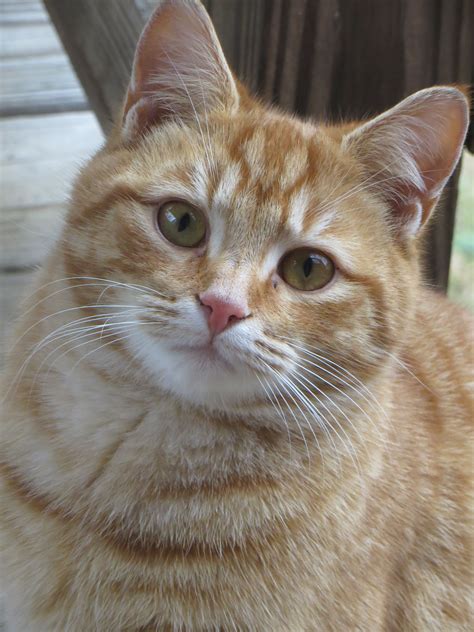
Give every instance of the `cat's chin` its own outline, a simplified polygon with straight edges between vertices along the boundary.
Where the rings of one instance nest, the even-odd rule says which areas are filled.
[[[214,347],[208,345],[194,346],[160,340],[149,336],[139,330],[128,338],[128,346],[135,357],[142,363],[150,377],[162,389],[191,404],[219,410],[229,411],[252,401],[261,394],[261,387],[255,372],[241,361],[232,361],[223,355]]]

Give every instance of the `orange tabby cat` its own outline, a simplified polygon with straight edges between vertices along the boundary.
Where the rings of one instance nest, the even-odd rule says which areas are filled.
[[[162,0],[141,37],[122,117],[106,145],[79,174],[63,233],[44,266],[18,326],[6,373],[2,436],[2,519],[8,629],[15,632],[164,631],[304,632],[469,630],[470,626],[472,453],[468,318],[462,311],[420,285],[417,241],[459,157],[468,121],[467,99],[454,87],[436,87],[418,92],[384,114],[361,124],[334,126],[301,121],[252,100],[230,72],[207,14],[197,0]]]

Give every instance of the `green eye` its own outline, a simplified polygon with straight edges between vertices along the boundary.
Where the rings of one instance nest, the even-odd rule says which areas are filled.
[[[335,265],[328,257],[321,253],[308,248],[302,248],[288,253],[282,260],[280,264],[280,275],[289,285],[299,290],[308,291],[316,290],[321,288],[328,284],[333,278],[335,271]]]
[[[166,238],[170,242],[181,247],[194,248],[200,245],[206,235],[206,225],[203,214],[195,208],[184,202],[177,201],[164,203],[158,213],[158,225],[162,233]]]

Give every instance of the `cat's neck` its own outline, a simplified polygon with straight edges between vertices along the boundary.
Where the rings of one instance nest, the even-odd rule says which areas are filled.
[[[52,375],[47,382],[54,394],[55,410],[67,411],[68,419],[63,437],[60,417],[52,422],[58,429],[53,452],[65,450],[70,457],[58,463],[58,468],[44,484],[66,513],[88,516],[101,532],[112,532],[114,538],[143,543],[180,541],[185,547],[201,539],[208,543],[236,542],[250,531],[266,529],[282,519],[291,520],[310,506],[320,505],[323,516],[338,496],[349,498],[355,509],[363,502],[369,481],[377,470],[386,447],[385,423],[382,417],[369,419],[357,410],[350,411],[351,419],[334,416],[331,430],[309,429],[303,416],[298,421],[302,434],[275,430],[275,409],[271,406],[232,415],[192,408],[157,390],[108,383],[85,366],[76,368],[74,380],[64,389],[64,376],[56,376],[62,383],[62,396]],[[211,535],[205,527],[212,522],[216,529]],[[71,449],[71,428],[74,433],[74,445]],[[52,409],[45,412],[51,419]]]

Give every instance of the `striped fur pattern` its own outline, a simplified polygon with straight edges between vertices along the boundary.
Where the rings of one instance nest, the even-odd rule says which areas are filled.
[[[202,5],[192,0],[162,0],[142,37],[122,117],[104,148],[82,170],[76,182],[64,231],[37,278],[16,327],[3,383],[1,519],[8,631],[15,632],[179,632],[468,631],[472,614],[469,603],[472,565],[472,374],[469,364],[469,317],[446,300],[421,286],[419,270],[419,234],[459,157],[467,122],[466,98],[455,88],[432,88],[370,122],[335,125],[301,121],[255,102],[232,77]],[[168,199],[186,200],[202,210],[208,225],[208,240],[197,249],[181,249],[167,242],[156,227],[156,208]],[[332,257],[338,271],[322,290],[302,293],[286,284],[278,272],[283,254],[303,246],[312,246]],[[198,295],[210,289],[219,296],[242,302],[252,315],[210,340]],[[190,68],[176,41],[198,49],[199,64]]]

